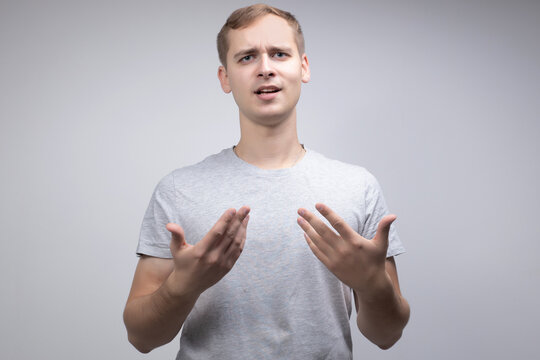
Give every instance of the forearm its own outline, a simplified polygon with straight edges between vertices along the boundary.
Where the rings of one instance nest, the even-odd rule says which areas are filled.
[[[172,295],[169,284],[172,280],[173,274],[153,293],[148,295],[132,299],[127,303],[124,312],[124,320],[128,334],[129,341],[141,352],[146,353],[157,347],[165,344],[171,341],[178,333],[198,298],[198,294]]]
[[[408,321],[410,313],[409,305],[389,279],[388,282],[384,282],[369,292],[359,293],[355,291],[358,295],[357,326],[364,336],[382,349],[387,349],[397,342],[401,336],[402,332]]]

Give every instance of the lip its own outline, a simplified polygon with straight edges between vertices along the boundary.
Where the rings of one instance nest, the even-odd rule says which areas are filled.
[[[281,90],[281,88],[275,85],[264,85],[262,86],[261,86],[255,90],[255,94],[256,93],[263,90]]]
[[[268,93],[255,94],[259,99],[264,100],[266,101],[271,100],[277,97],[280,92],[281,91],[276,91],[278,92]]]
[[[274,85],[266,85],[258,88],[254,93],[259,99],[264,100],[271,100],[275,98],[279,94],[282,89]],[[263,90],[275,90],[275,92],[267,93],[258,93]]]

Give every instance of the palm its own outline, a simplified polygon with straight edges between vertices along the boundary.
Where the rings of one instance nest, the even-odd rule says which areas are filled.
[[[305,232],[304,236],[314,254],[333,274],[345,284],[359,292],[372,286],[375,282],[382,281],[380,277],[385,276],[385,262],[388,245],[388,236],[391,223],[396,219],[396,215],[388,215],[382,218],[378,226],[377,232],[374,238],[370,240],[366,239],[355,231],[340,217],[328,207],[322,204],[317,204],[317,209],[329,222],[338,233],[337,234],[315,215],[304,209],[300,209],[299,214],[303,217],[298,219],[299,224]]]

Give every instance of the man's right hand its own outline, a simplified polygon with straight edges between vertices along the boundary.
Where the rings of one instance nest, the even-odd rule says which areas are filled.
[[[242,252],[246,238],[246,234],[250,208],[244,205],[237,212],[234,208],[226,210],[220,218],[205,236],[204,238],[194,245],[186,243],[183,229],[179,225],[172,223],[167,224],[167,230],[171,232],[172,236],[170,247],[174,262],[174,269],[167,280],[171,296],[180,296],[189,295],[197,297],[208,288],[214,285],[230,271]]]

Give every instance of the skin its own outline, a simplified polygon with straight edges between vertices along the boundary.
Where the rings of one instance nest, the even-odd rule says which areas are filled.
[[[297,220],[298,224],[304,231],[304,236],[310,248],[318,259],[339,279],[353,290],[357,313],[357,324],[360,331],[371,341],[383,349],[388,349],[398,341],[409,318],[410,310],[408,303],[401,295],[395,263],[393,257],[386,258],[389,242],[388,238],[390,227],[397,217],[393,214],[383,217],[379,223],[375,237],[370,240],[364,238],[350,227],[340,216],[327,206],[319,202],[314,207],[328,220],[335,232],[314,214],[302,207],[297,211],[300,216]]]
[[[247,162],[264,169],[289,168],[303,152],[297,136],[296,117],[296,105],[300,96],[302,83],[307,83],[310,79],[309,63],[306,54],[299,54],[293,30],[284,19],[270,14],[257,20],[247,28],[232,30],[228,34],[229,46],[227,57],[227,67],[221,65],[218,70],[218,78],[225,93],[232,93],[239,110],[241,137],[236,149],[238,155]],[[262,85],[275,85],[282,89],[275,98],[269,101],[260,100],[253,92]]]
[[[228,37],[230,46],[227,55],[227,66],[218,67],[218,78],[225,93],[232,93],[239,109],[241,137],[235,151],[242,160],[264,169],[288,168],[301,159],[304,152],[298,140],[296,128],[296,105],[300,96],[301,84],[309,81],[310,73],[307,55],[298,53],[293,30],[285,20],[273,15],[267,15],[258,19],[248,27],[230,31]],[[237,210],[232,208],[225,211],[205,236],[193,246],[185,242],[184,230],[177,224],[167,223],[167,230],[171,232],[170,249],[174,259],[165,259],[143,256],[139,260],[124,312],[124,318],[129,340],[138,350],[145,353],[172,340],[177,334],[201,293],[216,283],[231,270],[242,252],[246,238],[250,207],[244,206]],[[383,349],[392,346],[400,337],[409,315],[408,305],[401,295],[394,260],[385,257],[388,244],[388,229],[395,216],[382,218],[375,239],[367,240],[356,233],[336,214],[324,204],[317,204],[318,211],[329,220],[339,235],[335,234],[315,215],[304,209],[299,209],[299,224],[305,232],[306,241],[317,258],[343,282],[354,290],[358,327],[365,336]],[[268,100],[261,99],[253,92],[263,85],[275,85],[281,89],[276,96]]]
[[[227,209],[205,236],[195,245],[186,244],[183,230],[179,225],[172,223],[167,224],[167,228],[171,233],[170,249],[174,259],[165,259],[143,256],[139,260],[131,289],[124,312],[124,320],[128,334],[128,339],[140,352],[147,353],[153,349],[169,342],[176,336],[196,301],[202,292],[216,283],[231,270],[242,251],[245,242],[250,208],[243,205],[238,211],[234,209]]]

